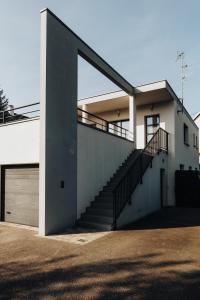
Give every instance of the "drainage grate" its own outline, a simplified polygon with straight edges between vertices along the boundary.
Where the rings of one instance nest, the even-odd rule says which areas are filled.
[[[83,243],[88,241],[82,238],[77,241],[82,242],[83,242]]]

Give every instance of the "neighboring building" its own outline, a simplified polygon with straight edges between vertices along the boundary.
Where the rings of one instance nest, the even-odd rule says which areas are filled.
[[[166,80],[157,82],[136,87],[135,102],[136,100],[136,149],[143,149],[153,136],[160,126],[169,133],[168,169],[167,171],[168,183],[168,189],[165,206],[175,205],[175,181],[174,179],[176,170],[182,169],[187,170],[191,169],[193,170],[198,169],[198,160],[199,138],[198,128],[190,115],[182,104],[169,84]],[[129,96],[124,92],[118,91],[116,92],[80,100],[78,103],[79,107],[102,118],[110,121],[109,128],[110,133],[118,129],[114,125],[117,125],[127,129],[132,129],[134,125],[130,122],[129,103]]]
[[[20,120],[3,118],[0,127],[0,204],[1,220],[39,227],[39,235],[45,235],[62,231],[74,225],[106,230],[120,228],[165,206],[175,205],[174,188],[174,172],[179,169],[198,169],[198,148],[197,144],[198,128],[167,82],[163,81],[145,85],[135,88],[110,66],[82,40],[51,12],[46,9],[41,12],[41,41],[40,116],[38,116],[38,103],[24,107],[25,111],[20,108]],[[77,103],[77,71],[78,53],[126,92],[121,91],[82,100]]]
[[[194,139],[194,144],[198,144],[198,151],[200,148],[200,112],[198,113],[193,117],[194,121],[199,129],[199,136],[197,139],[195,136],[193,137]],[[199,164],[200,162],[200,151],[199,153]],[[195,139],[195,137],[196,138],[196,142]]]

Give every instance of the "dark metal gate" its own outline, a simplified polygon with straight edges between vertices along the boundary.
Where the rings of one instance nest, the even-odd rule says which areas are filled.
[[[181,171],[176,171],[175,176],[175,190],[176,202],[176,206],[193,207],[200,207],[200,173],[199,171],[183,170],[179,170]]]

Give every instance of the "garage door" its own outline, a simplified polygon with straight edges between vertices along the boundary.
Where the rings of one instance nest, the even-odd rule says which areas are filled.
[[[38,226],[39,202],[39,170],[38,166],[30,167],[23,167],[25,166],[16,168],[12,167],[4,168],[4,188],[3,192],[4,204],[4,220],[8,222],[12,222],[22,224],[34,226]]]

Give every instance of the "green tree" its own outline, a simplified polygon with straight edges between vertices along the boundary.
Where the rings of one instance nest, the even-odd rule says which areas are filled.
[[[1,88],[0,90],[0,111],[4,111],[8,109],[8,100],[4,94],[4,92]]]
[[[0,90],[0,123],[4,123],[9,114],[6,110],[8,109],[8,100],[4,93],[4,92],[1,88]]]

